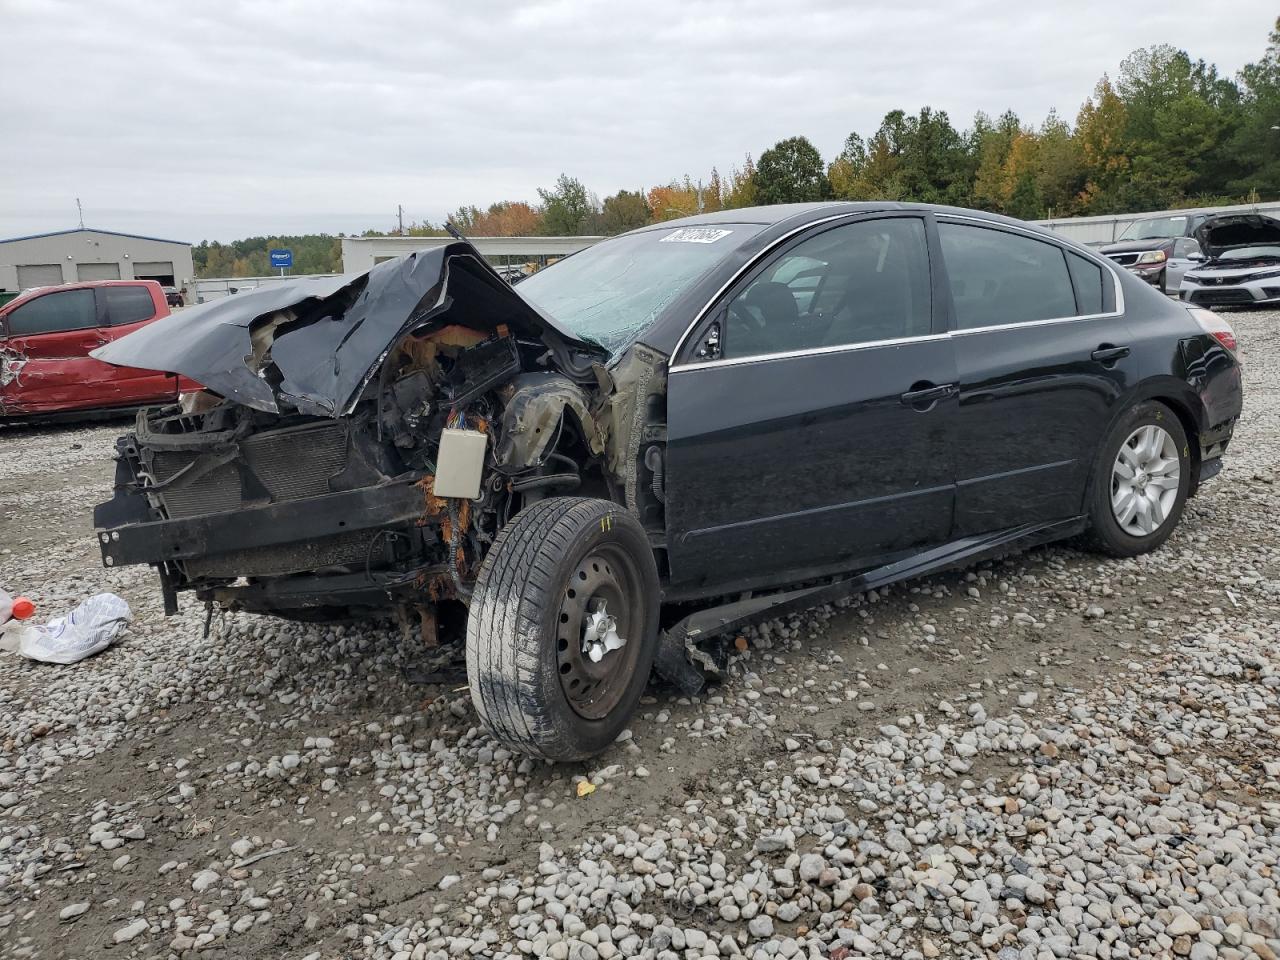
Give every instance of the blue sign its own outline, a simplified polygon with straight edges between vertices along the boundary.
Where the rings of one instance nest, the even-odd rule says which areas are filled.
[[[287,268],[292,267],[293,263],[292,251],[289,249],[273,249],[269,251],[270,263],[273,268]]]

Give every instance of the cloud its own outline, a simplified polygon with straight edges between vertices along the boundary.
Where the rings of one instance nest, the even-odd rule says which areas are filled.
[[[398,202],[415,218],[438,220],[460,204],[536,198],[536,189],[567,170],[601,195],[728,167],[785,136],[804,133],[830,158],[850,131],[872,132],[886,110],[932,105],[965,127],[978,109],[994,114],[1009,108],[1036,122],[1052,108],[1071,119],[1097,79],[1136,47],[1167,41],[1216,63],[1228,75],[1261,54],[1275,12],[1260,0],[1238,3],[1206,32],[1203,3],[1173,0],[1123,19],[1103,0],[1013,6],[999,2],[849,4],[835,0],[652,0],[641,5],[572,0],[527,4],[495,2],[467,5],[391,0],[194,4],[112,0],[91,4],[3,0],[5,35],[0,81],[8,94],[0,159],[0,236],[73,226],[77,195],[94,225],[189,238],[229,238],[288,229],[333,231],[390,226]]]

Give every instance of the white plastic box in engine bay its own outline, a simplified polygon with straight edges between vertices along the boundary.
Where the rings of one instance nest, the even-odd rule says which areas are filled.
[[[479,431],[447,428],[441,431],[433,492],[436,497],[476,499],[480,493],[487,439],[487,435]]]

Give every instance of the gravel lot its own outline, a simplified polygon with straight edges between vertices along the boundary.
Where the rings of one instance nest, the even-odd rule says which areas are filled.
[[[1280,505],[1280,313],[1230,313],[1244,345],[1248,403],[1224,472],[1193,501],[1172,541],[1154,556],[1108,561],[1068,546],[1044,549],[761,627],[731,680],[700,698],[680,699],[654,688],[624,739],[593,765],[552,767],[511,756],[480,732],[464,685],[413,682],[426,654],[387,625],[315,627],[241,616],[216,617],[205,639],[203,609],[188,601],[179,617],[165,620],[149,569],[103,570],[91,534],[90,508],[108,492],[115,425],[0,432],[0,583],[31,595],[50,617],[98,589],[122,593],[137,619],[121,644],[79,666],[51,667],[0,654],[0,957],[165,957],[206,951],[241,958],[696,957],[1175,957],[1272,960],[1280,951]]]

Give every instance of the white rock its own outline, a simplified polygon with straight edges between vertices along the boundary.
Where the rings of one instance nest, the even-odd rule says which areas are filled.
[[[191,885],[193,890],[197,892],[203,892],[218,884],[220,880],[220,875],[212,870],[206,869],[200,871],[194,875]]]
[[[117,944],[130,941],[147,930],[149,925],[146,919],[142,918],[137,918],[125,926],[116,930],[113,934],[112,940]]]
[[[59,912],[59,919],[62,921],[70,921],[75,919],[87,912],[90,906],[89,902],[73,903],[65,907]]]

